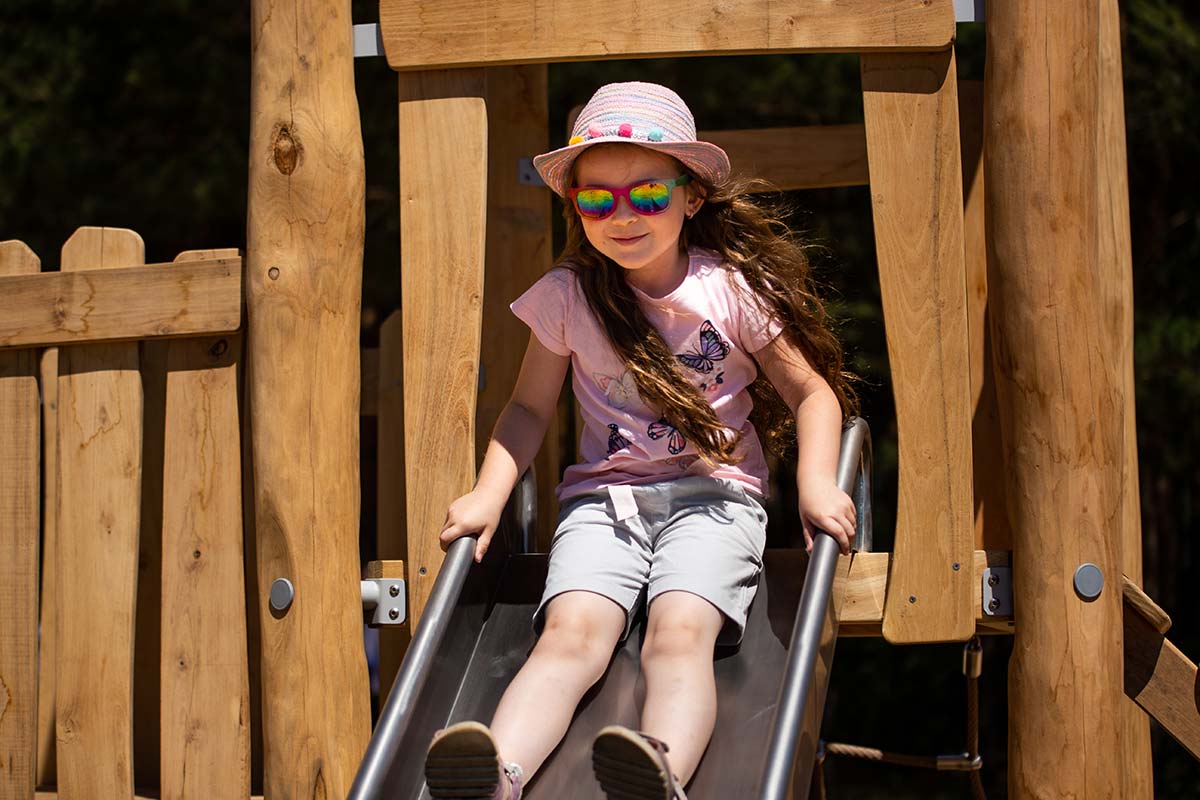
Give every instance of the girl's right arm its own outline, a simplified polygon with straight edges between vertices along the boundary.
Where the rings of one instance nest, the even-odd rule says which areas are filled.
[[[569,356],[561,356],[548,349],[531,333],[513,395],[498,418],[474,490],[451,503],[439,538],[442,549],[447,549],[454,540],[467,535],[479,534],[475,550],[475,562],[481,561],[497,528],[502,511],[515,484],[536,455],[556,406],[563,381],[570,362]]]

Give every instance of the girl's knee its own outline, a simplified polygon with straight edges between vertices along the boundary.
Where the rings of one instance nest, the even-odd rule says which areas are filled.
[[[657,619],[649,628],[642,650],[642,663],[651,663],[655,661],[700,656],[711,658],[719,626],[714,632],[712,622],[688,616],[668,619]]]
[[[547,613],[544,629],[535,647],[535,654],[576,662],[592,668],[602,674],[608,663],[624,626],[624,615],[614,603],[612,609],[577,603],[552,603]]]

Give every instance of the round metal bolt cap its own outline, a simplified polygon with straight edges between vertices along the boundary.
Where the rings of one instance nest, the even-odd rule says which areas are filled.
[[[277,611],[284,611],[290,606],[294,598],[294,588],[291,582],[285,578],[280,578],[273,581],[270,591],[270,604],[272,608]]]
[[[1090,601],[1099,597],[1103,588],[1104,580],[1102,572],[1095,564],[1085,563],[1074,572],[1074,586],[1077,593],[1084,599]]]

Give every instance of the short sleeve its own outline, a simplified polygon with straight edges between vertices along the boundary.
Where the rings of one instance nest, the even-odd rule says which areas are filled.
[[[527,325],[544,347],[561,356],[571,355],[571,348],[567,345],[566,326],[572,299],[574,276],[561,268],[550,271],[536,282],[510,306],[513,313]]]
[[[753,298],[753,293],[742,274],[734,269],[729,271],[730,282],[737,284],[737,289],[734,293],[734,301],[736,309],[735,318],[737,322],[737,334],[745,350],[750,353],[755,353],[767,345],[783,331],[784,325],[779,318],[762,307]]]

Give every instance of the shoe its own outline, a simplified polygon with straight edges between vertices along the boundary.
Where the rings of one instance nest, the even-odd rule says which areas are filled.
[[[436,733],[428,749],[425,765],[426,782],[432,798],[454,798],[458,800],[520,800],[522,795],[522,775],[519,765],[501,763],[495,742],[487,726],[473,720],[457,723]]]
[[[671,771],[666,756],[668,748],[663,741],[615,724],[600,731],[593,743],[593,766],[597,779],[609,800],[687,800],[681,784]]]

